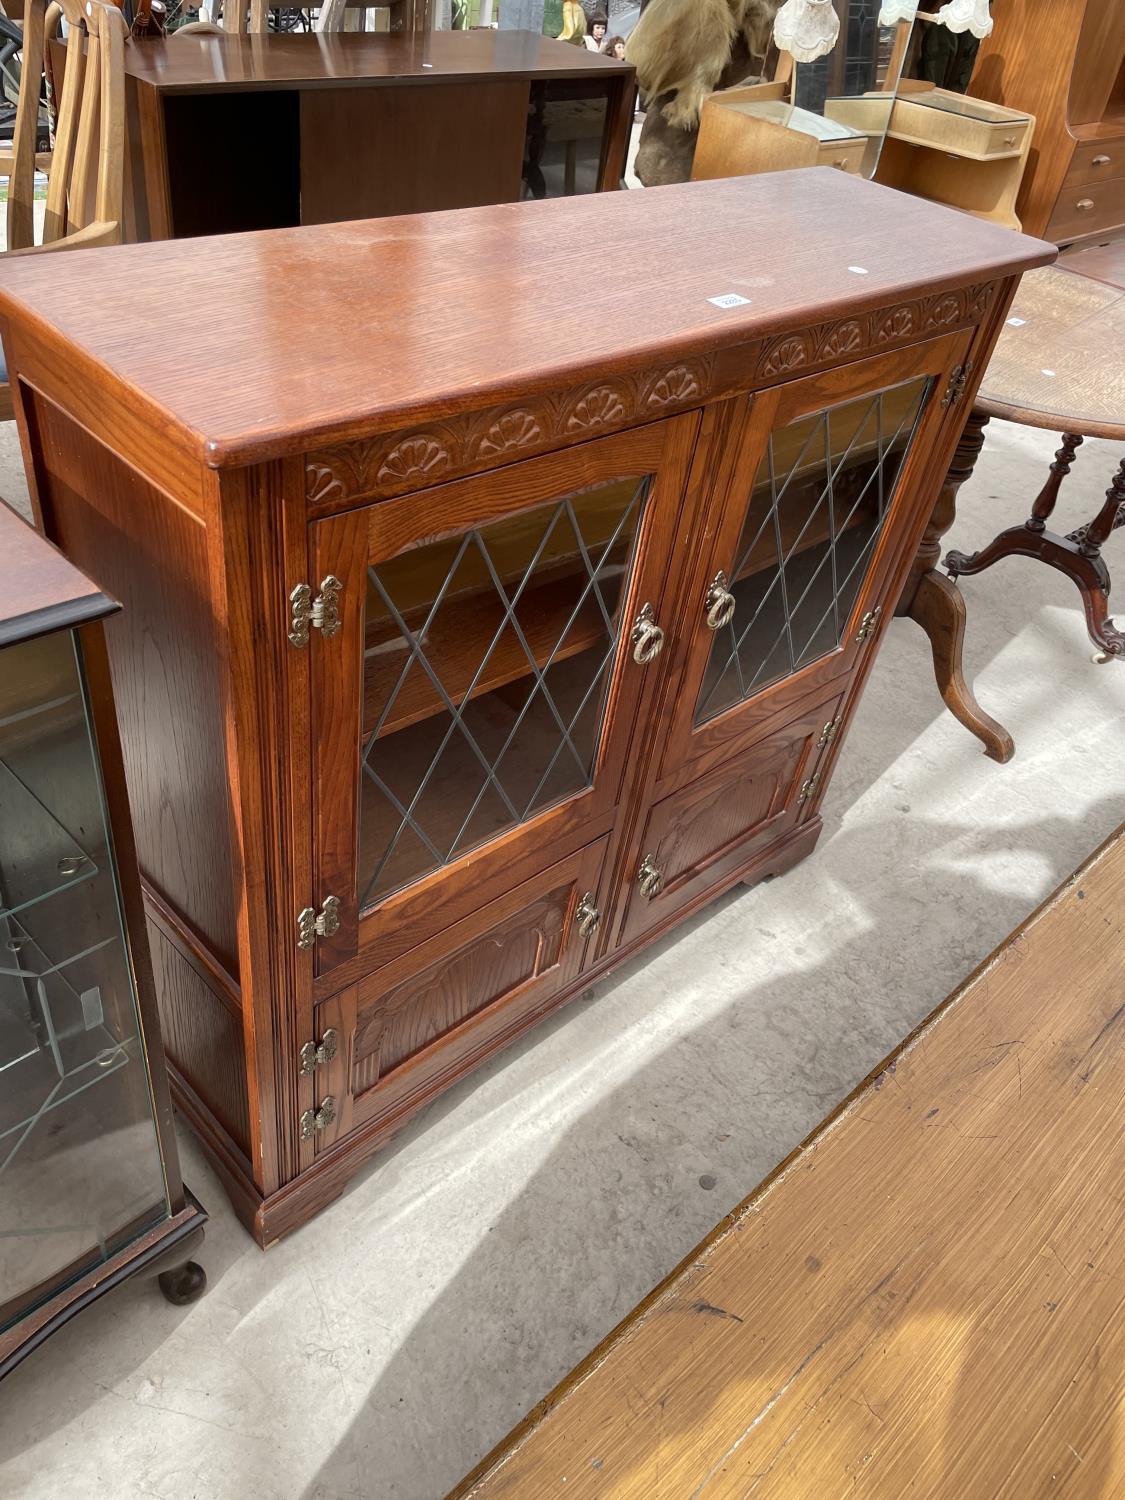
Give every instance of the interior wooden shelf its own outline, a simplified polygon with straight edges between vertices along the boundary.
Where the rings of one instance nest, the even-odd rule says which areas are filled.
[[[788,557],[795,548],[799,554],[830,541],[831,533],[827,508],[822,506],[813,520],[809,522],[807,514],[789,514],[781,516],[780,523],[782,555]],[[768,527],[748,554],[745,563],[737,572],[733,581],[737,582],[774,565],[777,557],[776,533],[772,527]],[[855,508],[846,519],[846,526],[838,527],[836,537],[872,518],[872,512],[864,505]]]
[[[573,657],[606,639],[605,621],[591,589],[560,647],[559,640],[586,582],[586,575],[570,573],[524,592],[514,612],[538,669]],[[496,593],[472,593],[444,603],[422,644],[427,657],[455,706],[464,701],[485,653],[504,621],[504,610]],[[408,659],[408,646],[397,630],[383,641],[369,642],[365,661],[362,733],[365,739],[372,733]],[[415,662],[379,733],[381,738],[447,710],[445,702],[422,667]],[[471,691],[475,698],[531,674],[527,651],[509,622],[492,651],[486,666]],[[603,569],[598,578],[604,590],[620,569]],[[423,617],[406,623],[419,627],[424,622]]]

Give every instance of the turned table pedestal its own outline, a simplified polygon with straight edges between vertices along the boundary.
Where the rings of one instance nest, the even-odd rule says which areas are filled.
[[[1110,578],[1101,550],[1114,528],[1125,523],[1125,458],[1117,468],[1098,514],[1088,523],[1065,535],[1047,529],[1061,486],[1085,437],[1125,439],[1125,376],[1120,353],[1125,335],[1125,244],[1077,254],[1061,266],[1035,270],[1022,282],[963,432],[898,610],[917,620],[930,637],[939,689],[950,712],[983,742],[987,756],[1004,763],[1015,752],[1011,735],[979,706],[962,673],[962,651],[966,614],[963,598],[952,579],[980,573],[1005,556],[1035,557],[1065,573],[1079,587],[1091,641],[1098,647],[1098,662],[1125,655],[1125,633],[1116,628],[1108,612]],[[1061,445],[1026,520],[1002,531],[984,548],[971,555],[951,550],[944,560],[949,576],[937,572],[942,538],[954,521],[958,489],[972,474],[984,441],[984,428],[993,416],[1061,433]]]

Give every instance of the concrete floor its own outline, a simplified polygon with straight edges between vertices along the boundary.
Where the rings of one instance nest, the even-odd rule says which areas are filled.
[[[839,1100],[1125,816],[1122,758],[1125,669],[1093,665],[1074,589],[1059,575],[1027,561],[1010,561],[964,587],[970,610],[968,665],[983,700],[1015,733],[1017,759],[999,768],[940,707],[923,635],[907,620],[893,625],[826,804],[827,833],[813,857],[781,881],[730,896],[437,1103],[319,1219],[265,1256],[250,1243],[190,1138],[183,1139],[186,1178],[213,1215],[204,1257],[211,1287],[194,1308],[172,1309],[149,1281],[130,1285],[86,1311],[26,1362],[0,1390],[0,1495],[190,1500],[436,1500],[830,1110]],[[953,536],[969,549],[1024,512],[1056,444],[1050,436],[994,424]],[[1064,492],[1068,525],[1092,515],[1120,456],[1107,444],[1088,443]],[[1109,545],[1110,560],[1125,570],[1125,545]],[[13,483],[0,463],[0,493],[13,494]]]

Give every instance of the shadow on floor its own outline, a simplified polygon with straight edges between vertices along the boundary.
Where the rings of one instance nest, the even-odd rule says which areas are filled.
[[[573,1127],[416,1324],[371,1390],[364,1407],[300,1499],[408,1497],[412,1500],[438,1500],[461,1476],[445,1470],[431,1440],[435,1426],[472,1434],[478,1459],[588,1351],[590,1326],[608,1330],[896,1044],[897,1038],[850,999],[866,991],[871,953],[894,947],[885,912],[872,908],[869,929],[838,946],[826,963],[746,988],[735,1003],[658,1055]],[[1005,933],[1019,924],[1032,903],[1018,892],[1005,895],[966,876],[966,870],[933,863],[924,870],[927,901],[935,908],[988,901]],[[707,1073],[716,1057],[756,1053],[761,1085],[744,1094],[738,1117],[708,1119]],[[1048,863],[1073,835],[1074,820],[1048,817],[1009,831],[1008,848]],[[889,825],[878,823],[839,835],[833,847],[833,871],[860,873],[881,858]],[[683,1172],[685,1138],[677,1126],[698,1100],[693,1137],[735,1142],[732,1149],[697,1159],[698,1189],[692,1194]],[[623,1142],[648,1161],[633,1177],[614,1167]],[[914,982],[908,933],[898,951],[903,987]],[[935,828],[935,843],[945,849],[975,828]],[[725,1175],[720,1162],[731,1156],[755,1165],[744,1176]],[[651,1197],[652,1158],[669,1163],[658,1196]],[[1103,803],[1083,819],[1100,827],[1120,811]],[[660,1223],[660,1255],[650,1254],[652,1225]],[[603,1202],[592,1215],[590,1186],[595,1181]],[[923,1018],[895,1016],[903,1034]],[[717,1093],[730,1098],[733,1080],[724,1080]],[[597,1003],[612,1005],[611,989]],[[591,1217],[602,1232],[590,1235]]]

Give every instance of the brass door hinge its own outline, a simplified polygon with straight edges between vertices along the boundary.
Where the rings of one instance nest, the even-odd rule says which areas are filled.
[[[842,721],[842,715],[838,715],[825,724],[817,741],[817,748],[824,748],[832,743],[838,731]]]
[[[862,617],[856,637],[857,643],[863,643],[870,639],[876,632],[881,617],[882,609],[880,605],[867,612]]]
[[[302,1046],[299,1053],[301,1075],[311,1076],[317,1068],[334,1060],[338,1049],[338,1032],[330,1027],[325,1032],[319,1044],[309,1041]]]
[[[300,1117],[300,1137],[302,1141],[308,1141],[331,1125],[336,1119],[335,1099],[331,1096],[327,1096],[316,1111],[310,1109],[303,1112]]]
[[[290,627],[287,638],[296,647],[306,647],[310,640],[310,629],[319,629],[327,639],[339,632],[339,598],[343,585],[335,576],[329,575],[322,580],[319,593],[313,598],[310,585],[303,583],[296,585],[290,593]]]
[[[311,907],[306,907],[298,914],[297,921],[298,936],[297,941],[298,948],[306,950],[314,947],[318,937],[331,937],[338,931],[340,923],[339,911],[341,902],[334,896],[327,896],[319,914]]]
[[[797,805],[800,806],[816,794],[821,778],[821,773],[817,772],[810,778],[804,781],[800,789],[797,800]]]
[[[958,364],[952,369],[941,403],[942,407],[958,404],[963,397],[973,370],[973,363],[970,358],[964,365]]]

